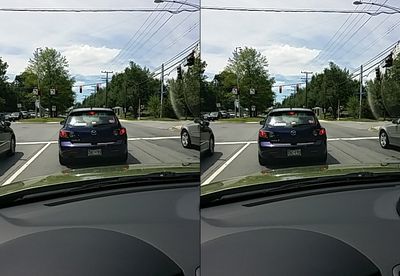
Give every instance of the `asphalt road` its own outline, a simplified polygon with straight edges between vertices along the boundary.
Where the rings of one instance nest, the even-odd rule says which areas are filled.
[[[258,152],[257,145],[257,137],[260,124],[244,123],[229,123],[215,122],[210,125],[214,132],[216,144],[215,148],[215,152],[214,156],[201,158],[201,179],[202,185],[215,181],[241,176],[249,175],[258,173],[267,168],[259,165],[257,156]],[[328,157],[327,164],[356,164],[392,162],[400,162],[400,149],[383,149],[379,146],[377,127],[384,122],[369,122],[321,121],[322,126],[326,128],[328,137]],[[285,168],[291,166],[301,166],[314,165],[305,160],[296,164],[290,163],[278,164],[275,168]]]
[[[13,123],[12,127],[16,135],[17,143],[16,152],[15,156],[9,158],[4,156],[0,160],[0,184],[6,184],[39,176],[43,176],[61,172],[71,168],[71,167],[60,166],[58,159],[58,146],[57,142],[60,125],[56,123]],[[185,162],[199,162],[199,151],[192,149],[185,149],[181,146],[179,136],[180,134],[178,126],[186,122],[127,121],[122,121],[123,126],[127,128],[128,138],[128,147],[129,155],[127,164],[173,164]],[[102,166],[113,165],[107,160],[101,163],[82,162],[75,165],[72,168],[82,168],[96,166]]]

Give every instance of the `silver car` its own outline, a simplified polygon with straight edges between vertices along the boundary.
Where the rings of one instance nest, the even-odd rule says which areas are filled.
[[[394,119],[392,122],[380,127],[379,130],[379,142],[382,148],[388,148],[393,145],[394,146],[400,146],[400,119]]]
[[[209,122],[204,120],[195,119],[193,123],[182,126],[181,131],[181,143],[184,148],[193,148],[195,147],[199,149],[201,153],[205,153],[211,156],[214,152],[215,140],[213,132],[209,126]]]

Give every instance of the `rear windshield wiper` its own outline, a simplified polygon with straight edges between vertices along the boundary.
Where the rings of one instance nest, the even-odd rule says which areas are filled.
[[[84,180],[82,181],[51,185],[28,189],[5,195],[0,197],[0,207],[3,207],[33,202],[60,197],[85,193],[125,188],[134,188],[155,187],[153,188],[160,187],[160,189],[172,186],[176,188],[182,187],[192,187],[199,186],[200,180],[200,176],[199,172],[176,173],[177,172],[162,172],[136,176],[120,176],[108,178]]]
[[[353,173],[342,175],[318,177],[301,179],[295,179],[284,181],[280,181],[273,183],[268,183],[242,186],[237,188],[223,190],[201,196],[201,201],[202,207],[205,207],[254,198],[268,196],[305,190],[310,190],[330,188],[347,186],[359,184],[378,184],[391,182],[392,181],[400,181],[400,172],[386,173],[381,173],[362,172],[358,173]]]

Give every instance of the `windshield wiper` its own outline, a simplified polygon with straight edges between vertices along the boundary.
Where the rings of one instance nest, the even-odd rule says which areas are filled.
[[[192,187],[199,186],[200,178],[200,173],[198,172],[179,173],[173,172],[161,172],[157,173],[135,176],[120,176],[102,179],[94,179],[44,186],[20,191],[5,195],[0,197],[0,207],[4,207],[8,206],[33,202],[67,196],[85,193],[103,191],[124,188],[149,188],[156,189],[157,186],[161,189],[171,186],[177,188],[182,187]]]
[[[253,198],[282,194],[299,191],[331,188],[355,185],[387,183],[393,181],[400,181],[400,172],[384,173],[360,172],[341,175],[319,177],[299,179],[295,179],[270,183],[241,186],[237,188],[228,189],[219,191],[201,196],[201,203],[202,207],[205,207],[223,204],[230,202],[241,201]]]

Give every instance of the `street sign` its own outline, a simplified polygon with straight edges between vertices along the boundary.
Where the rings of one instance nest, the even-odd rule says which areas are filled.
[[[55,107],[53,104],[52,109],[53,112],[56,111],[56,105]]]
[[[35,103],[36,108],[40,108],[40,104],[39,100],[36,100]]]
[[[33,94],[36,95],[38,95],[38,89],[36,88],[33,89]]]
[[[50,95],[55,95],[56,93],[56,89],[50,89]]]
[[[141,110],[142,110],[146,107],[143,105],[140,106]]]
[[[216,107],[219,108],[221,107],[221,104],[220,103],[216,103]]]
[[[256,106],[254,105],[252,105],[251,108],[252,111],[256,111]]]
[[[236,108],[239,108],[239,100],[237,99],[236,98],[235,103]]]
[[[22,107],[21,103],[18,103],[17,106],[17,108],[22,108]]]
[[[232,88],[232,93],[236,95],[237,93],[238,95],[237,91],[237,88]]]
[[[255,93],[255,89],[251,88],[253,89],[250,89],[250,95],[254,95]]]

